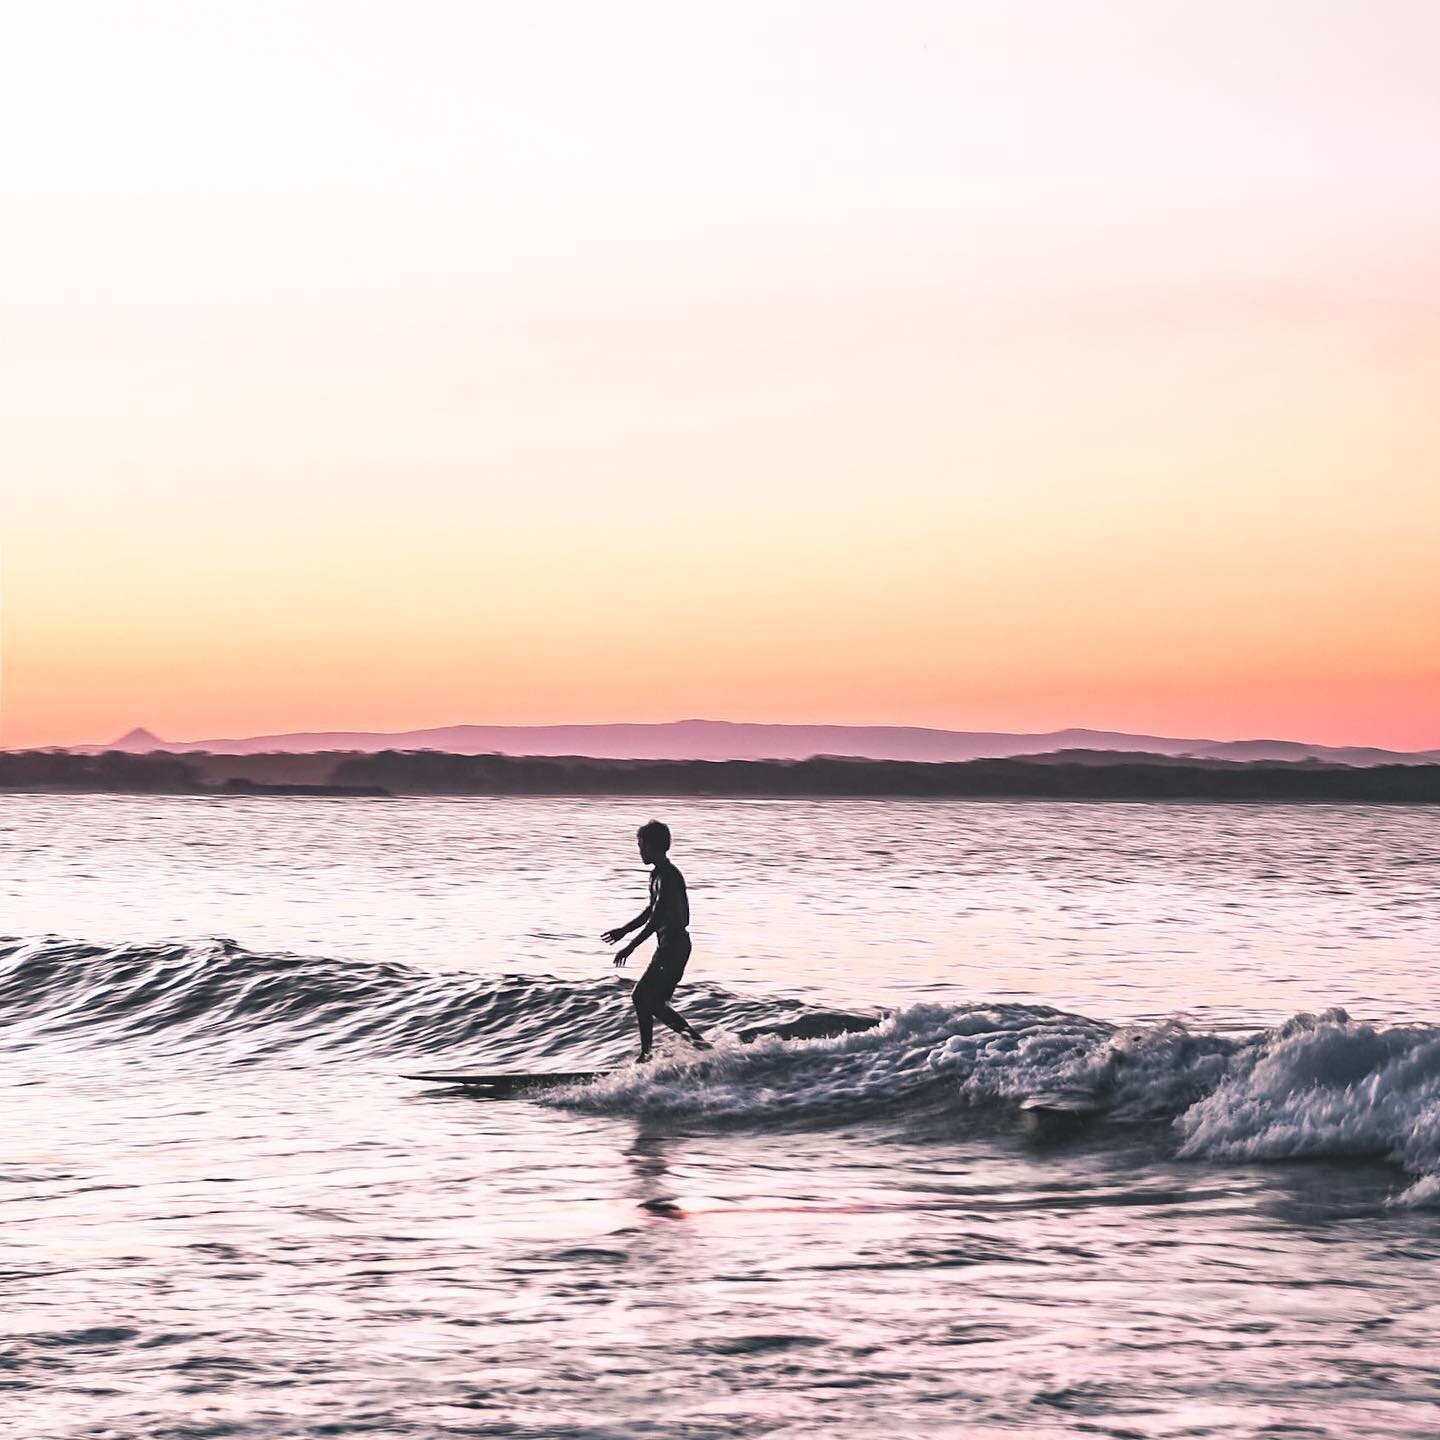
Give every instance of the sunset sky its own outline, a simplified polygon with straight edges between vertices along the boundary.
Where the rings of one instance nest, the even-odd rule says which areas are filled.
[[[11,8],[0,28],[0,484],[3,495],[3,744],[103,741],[141,723],[172,739],[304,729],[715,717],[1036,730],[1068,726],[1440,747],[1440,5],[1427,0],[1022,0],[513,3],[59,1]]]

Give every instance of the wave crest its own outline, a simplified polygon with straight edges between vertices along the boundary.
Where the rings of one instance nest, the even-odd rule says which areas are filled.
[[[630,981],[612,973],[590,980],[566,980],[540,975],[426,971],[402,964],[252,952],[224,938],[197,944],[104,946],[49,937],[42,940],[0,939],[0,1042],[9,1047],[138,1043],[173,1054],[204,1053],[224,1059],[260,1060],[298,1052],[310,1057],[432,1057],[484,1048],[488,1063],[509,1066],[544,1063],[580,1049],[589,1063],[612,1061],[631,1048]],[[729,994],[717,986],[687,985],[687,1006],[703,1023],[756,1034],[777,1028],[787,1033],[827,1033],[877,1019],[809,1009],[791,1002],[764,1003]]]
[[[1109,1125],[1168,1124],[1180,1157],[1251,1161],[1322,1157],[1387,1157],[1417,1177],[1396,1203],[1440,1206],[1440,1029],[1425,1024],[1375,1028],[1334,1009],[1243,1038],[1193,1031],[1176,1021],[1128,1028],[1042,1006],[1014,1004],[917,1004],[880,1017],[731,992],[701,982],[686,986],[685,1012],[727,1037],[713,1054],[624,1071],[592,1086],[554,1094],[554,1102],[592,1110],[649,1111],[742,1122],[983,1111],[1004,1115],[1038,1094],[1084,1095]],[[492,1067],[613,1064],[633,1046],[628,980],[612,974],[591,980],[419,970],[402,964],[254,953],[226,940],[189,945],[107,947],[62,939],[0,940],[0,1039],[7,1047],[123,1045],[234,1061],[276,1058],[477,1059]]]

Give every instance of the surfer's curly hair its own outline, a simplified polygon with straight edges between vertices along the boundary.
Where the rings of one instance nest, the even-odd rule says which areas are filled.
[[[637,839],[643,843],[647,841],[653,841],[662,852],[667,852],[671,844],[671,833],[668,826],[663,822],[653,819],[640,827],[637,831]]]

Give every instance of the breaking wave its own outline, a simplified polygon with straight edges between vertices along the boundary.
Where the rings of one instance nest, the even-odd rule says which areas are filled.
[[[550,1102],[593,1111],[646,1112],[742,1122],[901,1116],[913,1111],[1016,1113],[1036,1096],[1074,1102],[1100,1126],[1161,1126],[1181,1157],[1249,1161],[1384,1156],[1415,1177],[1396,1204],[1440,1206],[1440,1028],[1428,1024],[1375,1028],[1334,1009],[1240,1038],[1194,1031],[1177,1022],[1127,1028],[1041,1006],[1010,1004],[918,1004],[881,1016],[731,992],[701,982],[686,987],[684,1009],[720,1041],[715,1052],[698,1057],[678,1046],[650,1068],[628,1067],[594,1084],[550,1094]],[[0,1042],[10,1047],[121,1045],[234,1062],[327,1057],[463,1063],[482,1048],[487,1066],[614,1064],[632,1047],[627,981],[615,975],[583,982],[542,976],[428,972],[404,965],[256,953],[224,940],[195,945],[110,947],[51,940],[0,940]]]
[[[549,1062],[577,1051],[586,1064],[616,1061],[633,1047],[628,995],[637,972],[581,981],[534,975],[427,971],[403,964],[252,952],[224,938],[198,944],[100,946],[78,941],[0,939],[0,1043],[9,1048],[143,1044],[172,1056],[194,1054],[234,1062],[280,1058],[436,1058],[484,1049],[488,1062],[505,1066]],[[793,1002],[748,999],[700,982],[686,987],[686,1008],[702,1022],[748,1036],[777,1029],[788,1035],[803,1036],[877,1024],[879,1017],[827,1011]]]

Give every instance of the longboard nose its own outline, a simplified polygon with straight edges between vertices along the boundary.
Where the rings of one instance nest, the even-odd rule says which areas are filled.
[[[401,1078],[430,1084],[455,1086],[496,1098],[532,1091],[588,1082],[614,1072],[610,1069],[600,1070],[557,1072],[423,1073],[402,1075]]]

